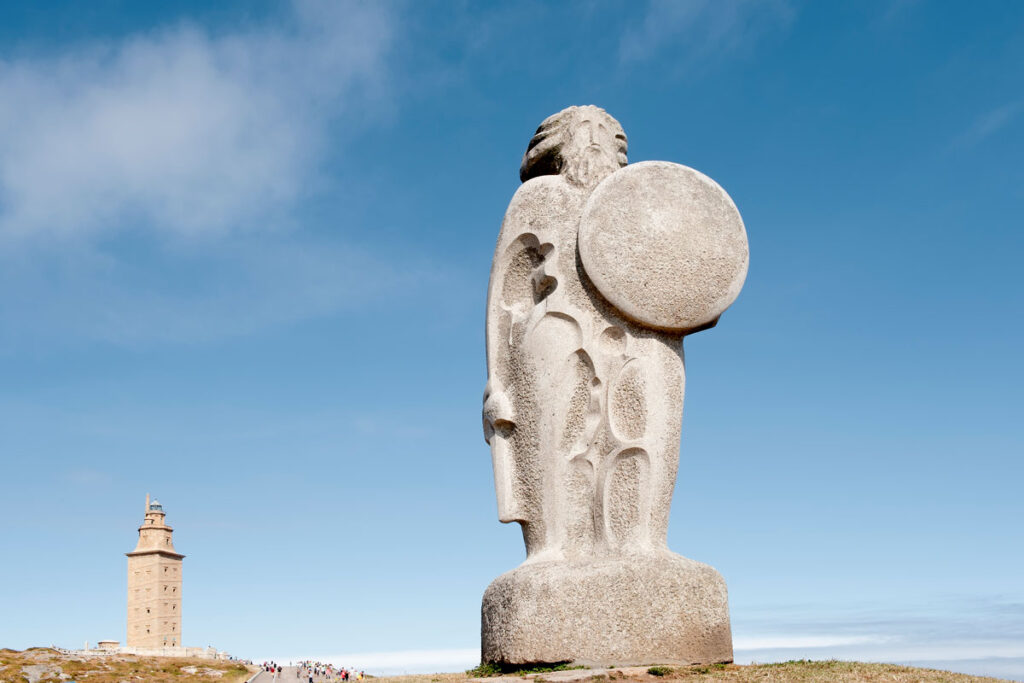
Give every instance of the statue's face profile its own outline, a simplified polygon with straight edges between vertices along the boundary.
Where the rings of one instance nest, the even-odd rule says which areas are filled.
[[[515,427],[514,414],[507,394],[489,383],[485,389],[483,415],[485,440],[491,446],[499,520],[504,523],[526,520],[516,497],[513,484],[511,442],[510,437]]]
[[[568,108],[546,119],[539,127],[524,156],[520,171],[521,181],[542,175],[561,175],[574,184],[591,188],[611,173],[627,164],[627,140],[621,125],[602,109],[589,105]]]

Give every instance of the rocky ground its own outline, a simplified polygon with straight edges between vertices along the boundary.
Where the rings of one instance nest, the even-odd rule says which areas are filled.
[[[799,661],[774,664],[738,665],[723,665],[704,667],[625,667],[602,670],[582,669],[477,678],[463,674],[440,674],[420,676],[389,677],[381,680],[390,683],[563,683],[666,683],[680,681],[691,683],[761,683],[765,682],[796,683],[859,683],[863,682],[912,683],[969,683],[994,682],[998,679],[980,677],[934,670],[883,664],[831,661]]]
[[[0,683],[107,683],[241,683],[251,675],[250,669],[236,662],[204,659],[139,657],[126,655],[113,655],[85,657],[65,654],[51,648],[31,648],[22,652],[0,648]]]
[[[465,673],[386,677],[374,680],[384,683],[673,683],[680,680],[689,683],[752,683],[756,682],[805,683],[859,683],[863,682],[912,683],[967,683],[994,682],[998,680],[934,670],[883,664],[831,661],[798,661],[777,664],[741,665],[724,665],[705,667],[624,667],[605,669],[572,669],[526,673],[520,672],[479,678]],[[98,657],[84,657],[66,654],[47,648],[33,648],[22,652],[0,649],[0,683],[180,683],[242,683],[257,669],[234,662],[200,659],[159,658],[118,655]]]

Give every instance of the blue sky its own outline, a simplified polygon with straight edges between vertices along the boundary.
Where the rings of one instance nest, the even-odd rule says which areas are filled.
[[[752,261],[744,292],[716,328],[686,340],[688,380],[680,472],[669,531],[670,548],[717,567],[728,581],[738,660],[834,656],[931,663],[1024,678],[1024,474],[1021,252],[1024,242],[1024,3],[695,1],[618,3],[78,3],[0,4],[0,647],[124,639],[125,564],[148,491],[163,501],[185,560],[183,640],[251,657],[337,656],[378,671],[461,665],[478,645],[479,601],[486,584],[524,558],[519,528],[497,523],[489,452],[481,433],[484,298],[494,242],[526,145],[540,120],[570,104],[599,104],[619,119],[630,138],[630,159],[682,162],[711,176],[731,194],[746,221]]]

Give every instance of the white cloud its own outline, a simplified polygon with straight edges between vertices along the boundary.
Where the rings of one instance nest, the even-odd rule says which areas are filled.
[[[1004,596],[933,600],[926,604],[909,607],[878,606],[816,618],[782,606],[766,609],[760,618],[749,612],[743,621],[734,624],[735,660],[740,663],[784,661],[794,659],[867,661],[925,665],[967,673],[1011,672],[1018,677],[1024,676],[1024,605],[1016,598]]]
[[[796,659],[881,662],[922,666],[978,675],[991,675],[995,672],[1018,678],[1024,676],[1024,644],[1011,638],[958,640],[933,639],[923,635],[911,634],[900,636],[888,635],[866,636],[859,640],[837,635],[821,635],[810,639],[766,638],[765,643],[774,641],[773,645],[766,647],[744,647],[740,638],[735,641],[735,661],[740,664],[786,661]]]
[[[879,636],[867,635],[854,636],[842,634],[792,635],[774,635],[738,637],[734,638],[734,647],[738,650],[750,650],[833,647],[859,644],[884,642],[887,638]]]
[[[835,658],[847,660],[896,662],[904,661],[947,660],[966,660],[999,657],[1024,657],[1024,644],[1007,639],[978,639],[966,641],[927,639],[918,635],[903,636],[877,635],[854,637],[837,634],[820,634],[813,636],[768,636],[761,638],[735,639],[736,661],[740,663],[775,661],[804,658],[817,660]]]
[[[396,24],[387,7],[378,3],[296,0],[280,7],[281,16],[218,31],[185,22],[109,41],[68,46],[55,53],[0,60],[0,351],[45,343],[76,343],[82,340],[134,344],[154,342],[204,342],[356,307],[433,279],[434,268],[423,262],[399,263],[345,244],[346,237],[361,226],[343,225],[332,235],[314,239],[299,221],[304,200],[325,189],[321,179],[328,149],[335,155],[355,129],[367,125],[387,106],[390,52]]]
[[[787,26],[792,20],[794,11],[787,0],[690,0],[684,3],[673,0],[650,0],[641,23],[627,29],[621,40],[619,48],[620,59],[625,63],[646,61],[660,50],[670,45],[682,51],[682,60],[689,66],[710,56],[736,52],[752,44],[765,33]]]
[[[287,210],[312,184],[327,127],[385,79],[385,61],[392,36],[391,22],[381,5],[299,1],[279,25],[246,27],[220,35],[187,24],[126,38],[117,43],[84,45],[50,56],[0,61],[0,241],[31,235],[91,234],[128,223],[186,235],[217,233],[287,219]]]
[[[1024,100],[1018,100],[995,108],[979,115],[965,131],[954,140],[950,147],[952,149],[963,149],[973,147],[990,137],[1011,123],[1024,111]]]

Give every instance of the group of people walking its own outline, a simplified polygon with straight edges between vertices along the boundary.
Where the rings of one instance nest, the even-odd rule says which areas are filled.
[[[307,660],[298,662],[295,666],[295,677],[305,683],[346,683],[353,680],[358,681],[364,680],[365,672],[350,670],[346,667],[336,667],[330,663]],[[273,674],[273,678],[276,683],[283,670],[281,665],[272,661],[264,661],[260,667],[264,671]]]
[[[361,671],[353,671],[345,667],[336,667],[330,663],[311,661],[303,661],[298,663],[296,671],[296,678],[305,679],[305,683],[344,683],[352,680],[361,681],[365,678],[365,673]]]

